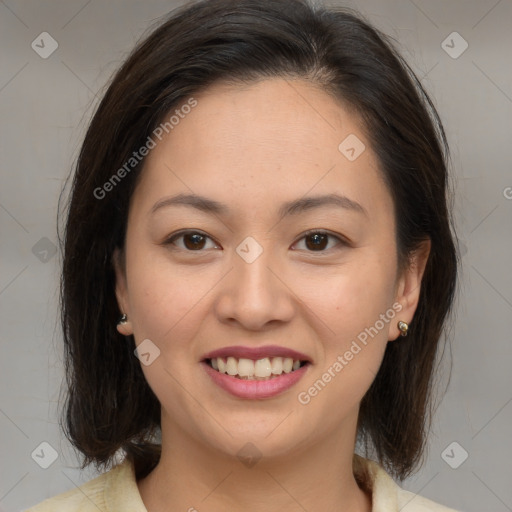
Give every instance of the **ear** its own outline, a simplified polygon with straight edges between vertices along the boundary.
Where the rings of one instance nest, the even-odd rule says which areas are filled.
[[[116,247],[113,253],[111,261],[114,269],[116,278],[115,291],[117,301],[119,308],[122,313],[126,314],[128,318],[126,323],[122,324],[117,324],[117,329],[119,333],[128,336],[133,334],[132,323],[131,325],[129,306],[127,286],[124,255],[118,247]]]
[[[395,302],[401,303],[402,308],[396,317],[396,322],[392,324],[389,332],[390,340],[396,340],[401,334],[397,325],[398,321],[403,321],[409,324],[413,319],[419,300],[422,279],[431,249],[431,241],[428,239],[423,241],[420,245],[409,257],[409,264],[403,271],[397,282]]]

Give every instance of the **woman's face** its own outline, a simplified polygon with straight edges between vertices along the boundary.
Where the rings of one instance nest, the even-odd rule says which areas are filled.
[[[125,249],[125,268],[115,258],[117,281],[116,293],[121,310],[128,314],[128,322],[118,328],[125,335],[134,334],[146,379],[162,405],[162,429],[174,439],[180,435],[228,454],[236,454],[249,441],[264,455],[290,453],[341,433],[353,436],[360,402],[377,373],[388,341],[398,338],[397,320],[411,321],[416,306],[425,258],[398,276],[393,202],[358,118],[309,82],[272,79],[241,87],[217,84],[195,97],[197,102],[151,150],[131,201]],[[206,198],[172,204],[168,200],[179,195]],[[301,360],[301,368],[290,371],[288,358]],[[217,209],[205,207],[214,201]],[[393,342],[408,343],[407,337]]]

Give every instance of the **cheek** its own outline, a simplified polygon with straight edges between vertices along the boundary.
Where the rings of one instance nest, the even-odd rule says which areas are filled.
[[[308,415],[318,415],[325,418],[324,429],[337,428],[338,424],[349,412],[357,409],[361,400],[373,381],[379,369],[388,341],[388,330],[396,314],[392,308],[393,298],[393,283],[385,269],[377,266],[370,266],[364,269],[360,267],[357,273],[355,267],[326,281],[325,293],[310,296],[312,308],[329,328],[322,344],[323,353],[320,359],[318,367],[309,380],[299,390],[302,394],[297,397],[300,403],[307,406]]]
[[[366,328],[374,325],[379,319],[392,305],[394,297],[394,275],[390,262],[384,262],[374,258],[365,260],[354,257],[353,261],[331,272],[310,273],[299,281],[295,280],[297,284],[293,287],[302,295],[304,303],[325,323],[327,338],[338,344],[355,337]]]
[[[393,261],[366,254],[354,259],[349,263],[329,275],[305,278],[300,284],[307,293],[303,300],[322,322],[317,321],[317,325],[327,326],[316,333],[322,338],[320,364],[311,383],[316,387],[311,390],[314,396],[322,394],[315,401],[315,406],[328,409],[333,406],[333,401],[345,404],[340,409],[339,414],[357,405],[371,384],[380,366],[387,345],[389,328],[397,315],[392,308],[394,300],[394,282]],[[325,384],[326,391],[320,393]]]
[[[205,277],[201,272],[186,274],[181,273],[179,267],[170,265],[166,258],[154,258],[141,254],[140,258],[134,258],[131,277],[129,275],[130,303],[133,313],[133,328],[136,345],[140,345],[144,340],[149,339],[157,348],[157,356],[149,365],[141,364],[142,370],[149,385],[162,404],[168,409],[178,411],[187,411],[186,397],[181,391],[184,384],[188,390],[191,386],[187,383],[189,363],[194,359],[194,342],[201,327],[201,315],[205,314],[202,299],[217,279]]]
[[[136,341],[148,338],[154,341],[159,347],[174,339],[177,344],[181,340],[190,339],[191,335],[187,335],[183,330],[196,323],[189,320],[194,316],[195,306],[211,287],[200,271],[183,275],[179,267],[170,265],[168,259],[162,256],[154,257],[150,254],[135,254],[132,266],[132,273],[128,276],[134,333]]]

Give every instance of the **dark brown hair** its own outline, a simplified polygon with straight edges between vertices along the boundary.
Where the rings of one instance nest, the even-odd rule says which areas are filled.
[[[138,478],[150,472],[159,459],[160,404],[144,378],[138,359],[134,355],[135,343],[116,332],[120,312],[116,300],[112,254],[116,247],[123,249],[130,199],[144,162],[143,158],[100,198],[98,192],[144,143],[164,118],[182,102],[217,81],[245,83],[270,77],[299,78],[311,81],[359,113],[394,202],[397,231],[397,250],[402,266],[420,242],[430,237],[431,250],[422,282],[420,298],[407,340],[388,344],[380,370],[361,404],[358,429],[359,442],[393,474],[403,480],[421,461],[430,420],[433,381],[438,345],[454,296],[458,264],[447,198],[449,186],[447,171],[448,145],[438,114],[423,87],[387,36],[376,30],[358,14],[346,9],[311,5],[305,0],[209,0],[192,2],[176,10],[146,38],[140,42],[114,76],[91,121],[77,161],[67,212],[64,240],[58,235],[64,255],[61,288],[61,318],[64,340],[67,387],[66,406],[60,422],[69,440],[83,456],[82,467],[94,463],[98,469],[110,466],[118,450],[134,462]]]

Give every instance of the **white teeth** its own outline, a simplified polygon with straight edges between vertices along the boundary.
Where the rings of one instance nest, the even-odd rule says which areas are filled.
[[[293,363],[293,359],[291,358],[284,358],[283,361],[283,370],[285,373],[289,373],[292,371]]]
[[[279,357],[276,357],[272,359],[272,374],[277,375],[278,375],[282,374],[283,370],[283,358]]]
[[[238,364],[237,360],[233,357],[228,357],[227,360],[227,365],[226,369],[228,374],[232,376],[237,375],[238,373]]]
[[[298,370],[301,366],[300,360],[293,360],[293,358],[273,357],[271,358],[267,357],[255,361],[250,359],[244,358],[237,359],[231,356],[227,358],[215,358],[210,360],[212,368],[222,373],[248,380],[267,380],[272,377],[282,375],[282,373],[289,373],[293,370]]]
[[[255,374],[255,366],[254,361],[249,359],[241,358],[238,362],[238,375],[240,376],[244,376],[248,377],[256,375]]]
[[[269,358],[265,358],[256,361],[254,367],[254,375],[257,377],[269,377],[272,373],[272,369],[271,365],[270,360]]]

